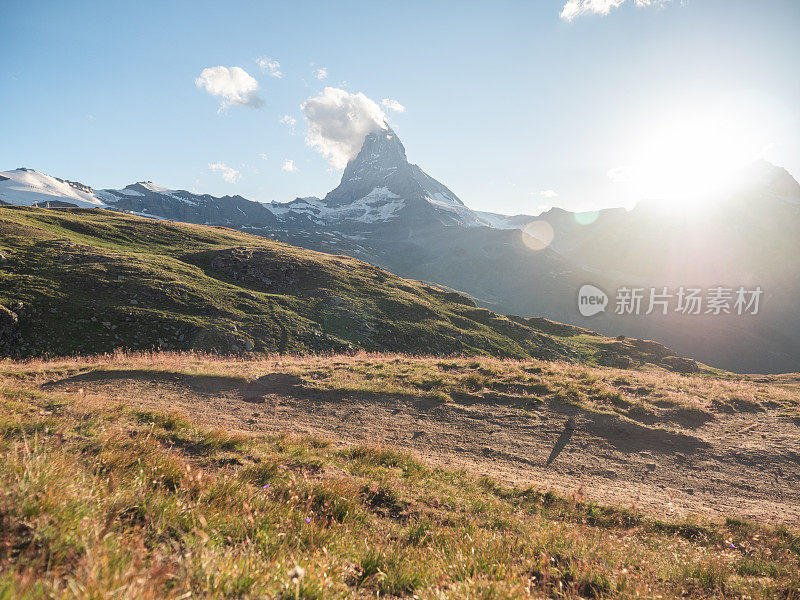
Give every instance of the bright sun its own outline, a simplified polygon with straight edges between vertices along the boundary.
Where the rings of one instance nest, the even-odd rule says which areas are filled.
[[[708,103],[702,106],[682,107],[671,111],[659,119],[640,142],[630,164],[610,170],[608,174],[612,181],[629,184],[640,198],[657,198],[668,200],[671,205],[681,206],[686,202],[697,202],[722,190],[741,168],[760,158],[766,158],[776,131],[775,112],[766,109],[763,98],[755,99],[751,97],[728,102]]]

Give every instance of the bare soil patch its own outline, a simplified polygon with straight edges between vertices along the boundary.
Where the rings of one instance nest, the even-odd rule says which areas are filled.
[[[627,506],[664,519],[693,514],[719,519],[729,516],[778,523],[800,524],[800,426],[768,405],[757,411],[708,411],[677,409],[673,416],[657,422],[583,410],[553,399],[532,403],[475,396],[464,402],[438,402],[433,398],[374,393],[326,391],[305,387],[298,377],[284,373],[271,373],[252,381],[236,378],[120,370],[91,372],[42,384],[50,390],[87,394],[145,409],[176,411],[204,425],[257,434],[298,433],[326,437],[342,444],[365,444],[389,446],[411,452],[430,465],[468,470],[519,485],[531,485],[614,505]],[[566,423],[573,416],[574,429]]]

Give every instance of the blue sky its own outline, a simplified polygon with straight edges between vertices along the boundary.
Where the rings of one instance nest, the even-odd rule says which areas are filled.
[[[638,198],[689,196],[708,179],[761,156],[800,175],[800,35],[800,1],[765,0],[760,2],[700,0],[569,0],[586,11],[567,20],[563,0],[527,2],[193,2],[3,2],[4,33],[0,40],[0,103],[4,116],[0,170],[24,166],[98,187],[120,187],[138,180],[218,195],[237,194],[264,202],[325,193],[336,185],[342,172],[307,142],[307,123],[301,105],[330,87],[403,104],[405,112],[385,110],[410,159],[451,188],[472,208],[510,213],[535,213],[548,204],[580,209],[629,204]],[[260,108],[235,103],[219,112],[221,99],[195,84],[205,68],[238,66],[257,82]],[[280,63],[280,79],[256,62],[267,57]],[[322,67],[328,76],[322,81],[314,73]],[[296,121],[294,127],[280,121],[287,115]],[[283,170],[287,160],[293,161],[294,171]]]

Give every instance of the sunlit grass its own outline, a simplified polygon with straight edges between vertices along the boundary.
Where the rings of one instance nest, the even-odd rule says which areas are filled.
[[[427,357],[359,352],[348,355],[265,355],[244,357],[226,356],[195,352],[116,352],[110,354],[76,358],[34,359],[18,362],[0,361],[0,371],[10,376],[38,383],[90,371],[140,370],[156,374],[179,374],[193,376],[223,377],[233,383],[247,383],[273,371],[297,376],[305,388],[340,392],[429,399],[442,403],[477,399],[534,405],[544,400],[554,400],[597,411],[617,413],[635,418],[652,413],[655,409],[695,411],[699,417],[708,411],[759,412],[765,405],[780,406],[787,417],[800,417],[800,394],[797,389],[774,383],[759,383],[743,376],[684,375],[653,368],[634,370],[584,366],[560,361],[524,360],[483,357]]]
[[[183,415],[144,411],[77,393],[53,393],[40,390],[36,383],[87,369],[149,369],[251,379],[276,370],[297,374],[305,384],[341,389],[387,379],[406,394],[507,394],[518,397],[577,393],[577,402],[606,404],[593,396],[605,393],[648,402],[653,393],[677,403],[695,403],[754,392],[743,382],[710,382],[696,395],[682,388],[683,376],[580,368],[558,363],[463,358],[431,359],[362,354],[350,357],[265,357],[250,361],[195,355],[119,355],[105,357],[1,364],[0,385],[0,597],[118,598],[407,597],[637,597],[796,598],[800,579],[800,538],[794,530],[732,519],[720,524],[696,520],[658,521],[629,510],[561,496],[542,489],[508,487],[489,478],[432,468],[395,449],[343,445],[333,440],[287,436],[245,436],[197,426]],[[779,394],[768,385],[748,384],[760,392]],[[618,390],[622,387],[653,390],[649,395]]]

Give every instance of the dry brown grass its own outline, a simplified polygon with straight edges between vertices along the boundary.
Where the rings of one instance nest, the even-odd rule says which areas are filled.
[[[0,362],[0,371],[40,382],[59,376],[95,370],[143,370],[155,373],[178,373],[188,375],[222,376],[249,381],[273,372],[297,375],[307,387],[330,390],[425,396],[448,401],[471,395],[511,397],[534,401],[553,398],[594,410],[620,412],[651,411],[656,405],[702,410],[755,411],[764,405],[781,406],[787,415],[800,417],[800,382],[776,376],[773,381],[732,374],[683,375],[656,368],[645,370],[629,370],[606,367],[587,367],[559,361],[524,360],[483,357],[427,357],[359,352],[349,355],[265,355],[253,357],[222,356],[193,352],[153,352],[131,353],[117,352],[113,354],[83,357]]]
[[[581,368],[561,364],[461,358],[443,360],[362,354],[349,357],[266,357],[249,361],[192,354],[119,354],[113,356],[0,363],[0,598],[291,598],[416,596],[421,598],[620,597],[799,598],[800,539],[794,531],[733,520],[721,525],[699,521],[661,522],[631,512],[536,490],[507,487],[486,478],[430,468],[392,449],[342,445],[310,437],[246,437],[200,427],[177,415],[143,412],[100,398],[43,391],[37,383],[92,369],[135,369],[254,378],[273,371],[293,372],[309,384],[330,388],[395,385],[399,393],[485,393],[502,384],[506,394],[557,394],[574,387],[582,402],[595,402],[591,394],[639,385],[705,403],[746,389],[761,401],[761,384],[733,381],[710,382],[695,397],[683,387],[702,378]],[[306,574],[291,580],[296,565]],[[550,391],[532,389],[547,384]]]

